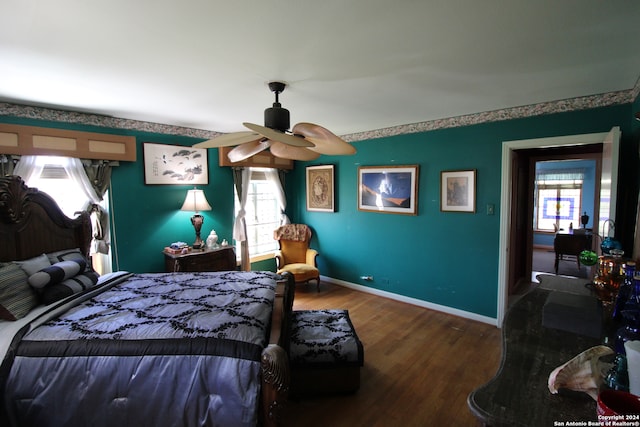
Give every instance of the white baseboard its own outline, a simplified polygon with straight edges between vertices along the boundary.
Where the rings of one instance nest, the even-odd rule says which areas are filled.
[[[365,286],[360,285],[345,281],[321,275],[321,281],[330,283],[352,289],[358,291],[383,297],[429,309],[442,312],[464,318],[485,323],[499,327],[497,319],[458,309],[442,305],[431,303],[426,301],[397,294]]]

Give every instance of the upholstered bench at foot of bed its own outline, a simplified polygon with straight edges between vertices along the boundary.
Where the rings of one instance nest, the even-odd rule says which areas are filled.
[[[352,393],[358,390],[360,383],[360,369],[363,365],[364,353],[362,344],[358,337],[352,324],[347,310],[302,310],[292,312],[292,324],[290,346],[291,376],[291,392],[292,396],[301,395],[311,395],[341,393]]]

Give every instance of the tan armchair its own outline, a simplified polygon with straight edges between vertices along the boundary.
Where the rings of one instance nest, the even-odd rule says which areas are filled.
[[[312,234],[311,230],[306,224],[288,224],[280,227],[274,231],[274,239],[278,240],[279,248],[275,253],[277,273],[290,272],[293,276],[296,283],[307,283],[311,280],[316,280],[317,288],[319,291],[320,277],[316,262],[317,251],[309,248],[309,244]]]

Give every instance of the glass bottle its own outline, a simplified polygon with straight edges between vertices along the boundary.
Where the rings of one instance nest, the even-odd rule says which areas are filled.
[[[621,310],[622,322],[622,326],[617,330],[615,342],[615,351],[619,354],[626,354],[624,343],[631,340],[640,340],[640,276],[635,276],[633,282],[633,289],[630,296],[625,303],[623,309]]]
[[[606,375],[605,382],[606,385],[609,389],[625,391],[629,391],[629,383],[628,370],[627,365],[626,356],[621,354],[617,354],[614,360],[613,365]]]
[[[634,286],[634,278],[636,270],[636,264],[632,261],[628,261],[623,265],[624,272],[624,276],[616,298],[613,314],[613,319],[617,322],[621,320],[621,312],[625,304],[630,297]]]

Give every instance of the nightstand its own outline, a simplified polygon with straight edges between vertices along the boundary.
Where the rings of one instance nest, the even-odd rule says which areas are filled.
[[[165,257],[165,272],[200,272],[223,271],[229,271],[236,270],[237,263],[234,248],[230,246],[213,249],[197,250],[193,250],[185,254],[174,254],[163,252]]]

